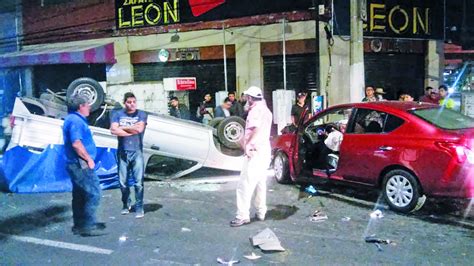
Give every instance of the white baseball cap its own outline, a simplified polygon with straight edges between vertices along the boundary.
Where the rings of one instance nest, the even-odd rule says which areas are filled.
[[[260,88],[255,86],[251,86],[245,91],[244,92],[245,95],[253,96],[252,97],[261,99],[263,98],[263,94],[261,89]]]

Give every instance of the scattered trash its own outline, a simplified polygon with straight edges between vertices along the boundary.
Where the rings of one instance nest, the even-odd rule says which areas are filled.
[[[192,217],[191,220],[194,221],[199,221],[199,219],[198,218]]]
[[[344,222],[348,222],[352,219],[349,217],[344,217],[340,220]]]
[[[388,239],[382,239],[375,236],[377,235],[373,235],[365,237],[365,242],[368,243],[386,244],[388,244],[392,243],[392,241]]]
[[[383,251],[383,250],[380,244],[378,243],[374,243],[378,250],[379,251]]]
[[[271,192],[275,191],[272,189],[267,190],[270,192]]]
[[[120,242],[124,242],[129,238],[127,236],[123,235],[121,236],[120,236],[119,240]]]
[[[383,211],[376,209],[378,210],[376,210],[371,213],[370,212],[370,217],[373,219],[380,219],[384,217],[383,213],[381,212]]]
[[[417,202],[417,205],[415,207],[412,212],[414,212],[420,210],[424,205],[426,201],[427,198],[424,194],[421,198],[420,196]]]
[[[184,227],[182,227],[181,230],[181,232],[191,232],[192,230],[188,228]]]
[[[238,260],[232,260],[234,259],[228,260],[224,259],[220,257],[219,258],[218,256],[217,261],[219,264],[230,265],[237,264],[241,262]]]
[[[310,197],[315,196],[317,194],[317,190],[316,189],[313,185],[309,185],[309,186],[305,188],[305,192],[311,195],[310,196]]]
[[[117,218],[113,216],[111,216],[110,215],[109,219],[113,220]]]
[[[328,219],[328,216],[321,212],[322,211],[316,210],[312,215],[310,218],[310,221],[313,222],[319,222],[324,221]]]
[[[256,235],[250,238],[250,240],[253,246],[257,246],[264,251],[285,251],[285,250],[281,245],[280,241],[272,230],[268,228],[265,228],[265,229]]]
[[[262,257],[258,255],[257,255],[253,252],[249,255],[244,255],[245,258],[251,260],[256,260]]]
[[[158,247],[154,249],[153,252],[158,254],[160,252],[160,248]]]

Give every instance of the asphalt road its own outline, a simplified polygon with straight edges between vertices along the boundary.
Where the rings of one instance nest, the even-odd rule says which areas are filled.
[[[267,220],[262,222],[255,221],[243,227],[233,228],[228,226],[235,213],[235,190],[237,174],[207,170],[198,172],[191,177],[171,182],[149,181],[145,183],[145,219],[135,219],[133,215],[120,215],[120,192],[116,190],[103,191],[99,218],[107,224],[108,235],[86,238],[73,235],[70,230],[71,222],[70,193],[40,194],[0,194],[0,264],[9,265],[216,265],[218,256],[225,259],[238,259],[242,265],[263,264],[303,265],[392,264],[430,264],[471,265],[474,258],[474,220],[471,212],[440,202],[430,201],[418,214],[402,215],[387,210],[379,200],[377,192],[327,185],[317,185],[317,196],[310,197],[297,186],[276,184],[269,179],[268,196],[269,210]],[[263,252],[250,244],[249,238],[268,227],[275,232],[286,252]],[[390,244],[365,243],[364,237],[374,235],[382,240],[390,240]],[[327,220],[312,222],[309,217],[317,210],[328,216]],[[368,215],[376,209],[380,209],[384,217],[373,219]],[[242,257],[253,252],[262,257],[253,261]]]

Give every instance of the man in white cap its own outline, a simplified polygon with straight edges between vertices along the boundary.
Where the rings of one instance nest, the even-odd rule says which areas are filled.
[[[266,201],[266,172],[270,164],[271,156],[270,135],[272,118],[272,114],[268,108],[263,98],[262,90],[257,87],[253,86],[244,92],[247,97],[249,111],[246,122],[245,133],[242,146],[245,152],[245,158],[236,192],[237,200],[237,213],[235,219],[230,222],[230,226],[235,227],[241,226],[250,223],[250,208],[252,197],[255,191],[254,204],[256,211],[256,219],[261,221],[265,219],[265,215],[267,210]]]

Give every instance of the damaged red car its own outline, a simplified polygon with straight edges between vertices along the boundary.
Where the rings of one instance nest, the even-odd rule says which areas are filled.
[[[331,107],[319,113],[310,119],[298,125],[296,132],[285,133],[272,140],[273,158],[273,169],[278,183],[287,183],[298,181],[302,176],[306,179],[320,178],[356,184],[361,184],[380,189],[387,203],[393,210],[406,213],[414,210],[420,198],[424,195],[428,197],[444,197],[470,199],[474,198],[474,119],[457,112],[427,103],[386,101],[382,102],[345,104]]]

